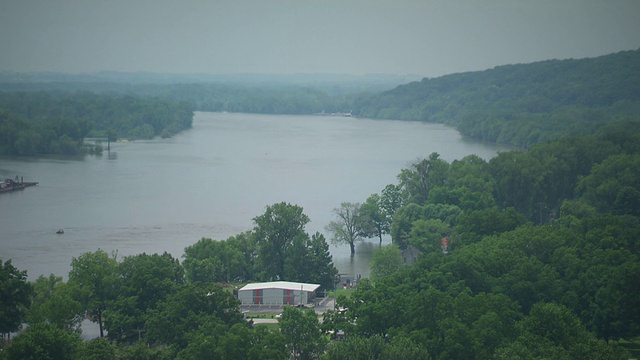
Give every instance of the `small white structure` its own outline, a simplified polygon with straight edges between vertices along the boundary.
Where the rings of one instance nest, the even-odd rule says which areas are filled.
[[[243,305],[303,305],[311,303],[315,300],[315,291],[321,286],[318,284],[312,284],[281,281],[274,282],[256,283],[249,284],[238,290],[238,298]]]

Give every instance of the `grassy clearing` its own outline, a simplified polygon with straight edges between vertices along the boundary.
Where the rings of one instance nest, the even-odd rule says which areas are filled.
[[[356,289],[350,288],[346,288],[348,289],[337,289],[336,291],[338,296],[340,296],[342,295],[348,298],[354,293]],[[328,294],[328,296],[332,298],[335,297],[335,293],[332,291],[331,290]]]

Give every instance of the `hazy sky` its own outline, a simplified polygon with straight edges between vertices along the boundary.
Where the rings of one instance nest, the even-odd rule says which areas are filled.
[[[74,73],[107,70],[131,72],[138,71],[181,73],[273,73],[408,74],[432,77],[450,73],[485,69],[500,65],[551,59],[581,58],[640,48],[640,0],[0,0],[0,71],[58,71]]]

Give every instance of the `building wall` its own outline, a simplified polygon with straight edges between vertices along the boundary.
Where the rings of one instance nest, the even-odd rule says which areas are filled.
[[[238,298],[241,302],[243,304],[252,304],[253,302],[253,291],[241,290],[239,290],[238,293]]]
[[[272,288],[266,288],[268,289],[240,290],[238,293],[238,297],[242,304],[281,305],[287,304],[296,305],[301,303],[300,298],[302,294],[302,303],[305,304],[309,301],[309,293],[305,291],[280,289]]]

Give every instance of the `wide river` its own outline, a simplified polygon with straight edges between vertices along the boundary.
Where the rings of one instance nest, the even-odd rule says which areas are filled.
[[[84,253],[101,249],[121,257],[135,254],[168,252],[181,259],[184,248],[205,237],[221,240],[252,228],[254,217],[263,214],[266,206],[283,201],[301,206],[311,220],[306,229],[309,234],[319,231],[329,237],[324,228],[333,218],[332,210],[344,202],[363,202],[371,193],[379,193],[387,184],[396,183],[396,175],[411,162],[437,151],[448,163],[473,153],[487,160],[505,148],[464,139],[455,129],[435,124],[340,117],[303,116],[278,116],[200,112],[195,114],[193,128],[169,139],[114,143],[110,155],[88,156],[82,159],[44,158],[0,158],[0,179],[22,176],[25,181],[37,181],[40,185],[11,193],[0,194],[0,260],[10,259],[19,270],[27,270],[30,280],[53,273],[67,278],[72,258]],[[374,240],[358,245],[355,259],[350,259],[348,246],[331,246],[331,252],[340,273],[367,276],[372,252],[379,245]],[[55,234],[60,227],[66,232],[62,235]]]

